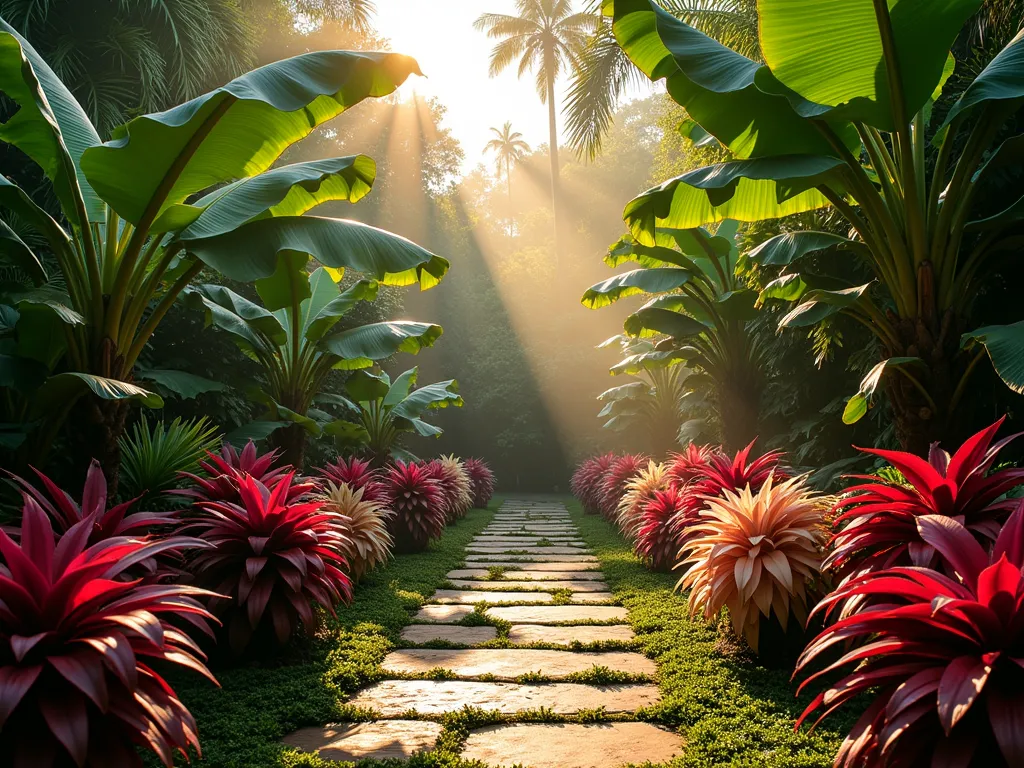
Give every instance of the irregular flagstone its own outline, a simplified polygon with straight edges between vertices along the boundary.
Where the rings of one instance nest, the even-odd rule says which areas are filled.
[[[528,546],[518,545],[496,546],[485,546],[472,544],[466,547],[467,552],[475,554],[513,554],[518,553],[532,555],[559,554],[564,555],[581,554],[585,552],[584,547],[553,546]]]
[[[466,562],[480,562],[494,565],[494,561],[500,561],[520,563],[591,563],[595,569],[599,567],[599,562],[595,556],[587,554],[572,554],[566,555],[553,553],[541,556],[532,554],[520,555],[505,553],[477,553],[466,555]]]
[[[636,638],[631,626],[625,625],[597,626],[559,626],[524,624],[514,624],[509,631],[509,641],[515,644],[547,643],[557,645],[569,645],[575,641],[586,644],[600,642],[629,642]]]
[[[567,589],[577,592],[602,592],[607,590],[607,585],[603,582],[594,581],[526,580],[460,581],[451,582],[456,588],[472,590],[531,589],[556,590]]]
[[[406,626],[401,632],[401,639],[407,642],[419,644],[439,640],[468,645],[474,645],[487,642],[496,639],[497,629],[492,626],[468,626],[428,624],[415,624]]]
[[[442,729],[441,724],[427,721],[399,720],[391,720],[368,723],[332,724],[325,727],[304,728],[283,738],[284,743],[305,752],[317,752],[322,759],[337,761],[357,761],[366,758],[383,759],[406,759],[418,752],[433,748]]]
[[[647,723],[631,722],[590,724],[512,724],[487,727],[470,733],[462,758],[467,761],[478,761],[495,766],[521,765],[525,768],[609,768],[642,762],[663,763],[682,752],[683,740],[677,733]]]
[[[458,622],[475,611],[473,605],[425,605],[413,617],[415,621],[445,623],[453,624]]]
[[[512,537],[480,536],[471,541],[470,546],[506,547],[516,545],[532,547],[539,546],[564,546],[585,547],[585,543],[579,539],[567,538],[531,537]],[[540,542],[548,542],[548,545],[540,544]]]
[[[436,591],[432,597],[432,601],[443,604],[473,604],[484,601],[491,603],[550,603],[554,598],[550,593],[540,592],[478,591],[454,590],[441,589]]]
[[[609,713],[631,712],[657,703],[660,698],[657,686],[649,684],[594,686],[566,683],[531,685],[503,682],[404,680],[385,680],[356,693],[347,703],[359,707],[371,708],[385,716],[397,716],[414,709],[425,716],[461,710],[464,705],[509,714],[525,710],[545,708],[560,714],[574,714],[582,710],[603,708]]]
[[[589,670],[595,666],[600,666],[624,673],[654,675],[656,671],[655,663],[641,654],[628,652],[577,652],[550,650],[516,649],[404,649],[390,652],[382,662],[382,669],[388,673],[420,674],[439,668],[449,670],[459,677],[468,678],[491,675],[499,679],[514,679],[522,674],[532,672],[555,678]]]
[[[579,605],[567,605],[547,606],[540,605],[536,606],[512,606],[488,608],[486,614],[491,617],[515,623],[554,624],[581,621],[621,622],[627,619],[628,614],[625,608],[617,606]]]
[[[589,592],[585,591],[574,592],[571,598],[571,603],[604,603],[614,601],[614,595],[609,592],[593,591]]]
[[[446,574],[448,579],[468,579],[494,581],[499,583],[506,580],[510,581],[577,580],[603,580],[603,572],[596,570],[585,570],[581,568],[576,568],[574,564],[546,564],[544,565],[574,566],[560,568],[559,570],[525,569],[514,569],[505,570],[499,578],[493,580],[488,578],[490,573],[487,569],[460,569],[451,571]],[[519,563],[514,565],[523,565]]]

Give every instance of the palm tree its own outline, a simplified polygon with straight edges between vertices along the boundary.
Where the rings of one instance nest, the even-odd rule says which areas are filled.
[[[511,123],[507,121],[501,130],[493,127],[489,129],[497,136],[485,146],[485,151],[495,152],[499,178],[503,170],[507,181],[509,202],[511,202],[511,195],[510,172],[512,163],[520,163],[531,150],[527,142],[523,140],[521,132],[512,132]]]
[[[487,33],[488,37],[500,40],[491,53],[490,74],[493,78],[518,60],[518,74],[520,78],[527,70],[535,72],[537,92],[542,102],[547,104],[549,115],[550,153],[553,213],[555,221],[555,241],[557,254],[559,241],[559,215],[560,201],[557,122],[555,103],[555,83],[560,74],[574,66],[588,35],[596,29],[598,19],[593,13],[572,13],[571,0],[516,0],[517,16],[484,12],[475,22],[475,28]]]
[[[593,158],[600,152],[602,140],[611,124],[613,113],[621,97],[631,85],[638,86],[649,82],[625,55],[614,37],[610,18],[600,17],[601,0],[595,0],[587,9],[595,15],[598,24],[579,55],[565,110],[569,143],[579,155]],[[760,61],[762,57],[759,44],[756,0],[656,0],[663,8],[704,33],[749,58]]]

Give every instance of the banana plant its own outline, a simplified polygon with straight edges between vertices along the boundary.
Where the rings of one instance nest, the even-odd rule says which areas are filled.
[[[655,340],[634,338],[619,333],[598,345],[599,349],[619,346],[623,359],[609,370],[612,375],[625,374],[636,378],[632,381],[610,388],[596,398],[604,404],[597,417],[605,420],[603,428],[616,432],[640,432],[648,436],[648,450],[653,455],[663,455],[675,446],[682,421],[682,402],[687,392],[685,382],[690,372],[676,356],[658,356]]]
[[[417,388],[418,368],[411,368],[392,380],[385,371],[358,370],[346,381],[346,390],[349,400],[347,404],[354,417],[353,421],[338,421],[333,431],[340,448],[366,453],[376,466],[383,466],[388,460],[417,461],[417,457],[399,445],[402,435],[413,434],[426,437],[439,437],[444,430],[423,420],[428,411],[448,407],[461,407],[464,403],[455,380],[442,381]]]
[[[342,320],[359,302],[375,300],[379,285],[378,281],[361,279],[343,291],[335,281],[336,271],[321,267],[308,274],[305,255],[292,254],[282,260],[278,270],[271,277],[259,280],[254,284],[263,303],[262,307],[222,285],[204,285],[187,293],[186,302],[205,311],[208,323],[230,334],[242,351],[260,364],[266,377],[266,386],[250,388],[249,395],[267,409],[258,422],[243,426],[233,437],[269,437],[271,443],[281,450],[284,462],[301,468],[307,435],[315,439],[345,428],[324,410],[314,407],[318,396],[330,400],[330,394],[322,395],[328,375],[334,370],[359,370],[402,351],[414,354],[433,344],[443,331],[439,325],[410,321],[391,321],[346,327]]]
[[[151,393],[132,384],[133,368],[148,340],[185,287],[205,266],[241,282],[270,278],[285,254],[305,254],[332,268],[350,267],[384,283],[434,285],[447,270],[447,262],[400,238],[352,221],[301,215],[327,200],[357,200],[368,192],[375,172],[373,160],[363,155],[273,167],[287,147],[365,98],[388,95],[419,68],[413,59],[395,54],[322,51],[268,64],[168,111],[134,117],[104,143],[70,92],[25,39],[0,18],[0,90],[18,109],[0,128],[0,140],[23,152],[40,167],[61,210],[58,221],[11,180],[0,176],[0,258],[21,268],[34,285],[18,307],[14,335],[22,347],[25,339],[44,338],[51,376],[40,388],[32,417],[49,423],[45,435],[73,411],[77,419],[69,433],[116,478],[118,444],[128,399],[158,403]],[[9,225],[15,220],[45,242],[47,253],[37,252]],[[4,354],[0,383],[14,378],[18,367]],[[60,291],[59,301],[44,301],[31,290]]]
[[[1024,323],[977,329],[970,318],[980,282],[993,272],[1000,258],[1020,247],[1024,233],[1024,189],[1015,186],[992,198],[992,192],[1021,150],[1020,121],[1010,121],[1024,103],[1024,31],[1018,34],[987,66],[941,118],[931,125],[933,106],[955,65],[950,48],[966,22],[982,7],[982,0],[957,0],[924,6],[907,0],[861,2],[756,0],[763,65],[727,48],[663,11],[652,0],[604,0],[604,13],[612,17],[615,36],[627,56],[652,80],[664,80],[669,94],[699,126],[731,153],[729,161],[685,173],[641,194],[626,206],[624,217],[638,242],[653,246],[658,227],[690,228],[729,218],[752,222],[830,206],[850,224],[849,237],[809,231],[787,233],[763,244],[750,258],[793,268],[786,286],[796,304],[782,325],[800,328],[842,312],[865,325],[879,341],[887,389],[899,438],[908,449],[920,454],[947,432],[970,377],[987,353],[998,373],[1012,390],[1024,393]],[[857,259],[874,278],[868,283],[838,287],[797,282],[800,257],[825,251],[830,259]],[[854,404],[848,419],[867,409]]]
[[[653,347],[628,356],[611,371],[635,374],[648,369],[684,363],[694,371],[686,378],[682,408],[692,410],[686,401],[712,400],[722,442],[729,448],[741,447],[757,436],[760,399],[767,379],[769,339],[763,328],[752,323],[758,313],[755,304],[758,293],[746,286],[736,273],[738,254],[734,241],[736,222],[722,223],[714,236],[701,227],[687,230],[659,228],[653,245],[644,245],[628,234],[611,247],[604,261],[613,268],[635,261],[640,267],[614,276],[587,289],[582,304],[595,310],[639,293],[654,296],[626,318],[623,328],[629,338],[655,340]],[[695,431],[706,432],[696,419],[688,419],[681,437],[685,438]]]

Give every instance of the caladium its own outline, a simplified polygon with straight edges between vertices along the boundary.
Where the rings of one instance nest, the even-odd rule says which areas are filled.
[[[798,720],[797,727],[819,712],[817,723],[858,696],[874,692],[874,700],[849,733],[836,758],[837,768],[871,765],[941,765],[956,768],[972,766],[1007,768],[1024,765],[1024,508],[1018,507],[998,534],[990,553],[978,541],[975,533],[951,516],[928,514],[915,518],[918,537],[932,548],[951,573],[915,566],[900,566],[854,576],[820,603],[815,611],[830,615],[855,603],[856,610],[827,628],[807,646],[797,665],[796,674],[806,673],[834,650],[845,654],[805,679],[800,689],[842,669],[848,674],[817,695]]]
[[[396,515],[389,521],[397,552],[419,552],[426,548],[430,541],[441,537],[446,521],[446,517],[442,490],[425,465],[398,460],[387,469],[388,490],[393,500],[393,509]]]
[[[33,496],[25,492],[19,543],[0,530],[0,762],[19,768],[77,765],[143,766],[136,745],[153,751],[164,765],[172,767],[176,751],[187,758],[191,747],[200,751],[196,721],[155,667],[154,661],[186,667],[214,680],[204,663],[204,657],[183,627],[209,633],[211,616],[199,600],[212,594],[189,585],[144,583],[127,576],[135,565],[171,551],[209,545],[180,536],[157,540],[144,537],[114,536],[89,544],[102,512],[98,509],[72,524],[58,540],[47,514]]]
[[[937,562],[936,550],[918,534],[917,521],[922,515],[943,515],[961,521],[979,541],[991,543],[1016,502],[1003,498],[1009,490],[1024,484],[1024,469],[1010,468],[990,472],[999,452],[1015,435],[996,441],[995,437],[1005,419],[1001,420],[972,436],[951,457],[934,445],[927,460],[909,453],[874,449],[859,449],[884,459],[901,472],[907,483],[892,482],[872,476],[858,476],[865,482],[849,489],[848,494],[836,504],[835,534],[830,543],[831,552],[824,564],[844,577],[894,566],[931,566]]]
[[[331,612],[341,602],[351,599],[352,582],[345,572],[348,566],[341,552],[346,548],[345,522],[338,513],[324,507],[322,500],[294,500],[292,490],[295,473],[284,474],[271,489],[254,477],[240,471],[238,478],[239,503],[227,501],[205,501],[197,503],[188,529],[213,546],[194,557],[190,567],[198,582],[225,596],[210,603],[214,613],[224,620],[232,650],[242,652],[265,619],[280,645],[288,641],[299,621],[309,634],[315,630],[314,603]]]
[[[496,478],[489,466],[482,459],[470,458],[465,460],[464,464],[470,480],[472,497],[472,507],[480,509],[486,508],[492,497],[496,486]]]

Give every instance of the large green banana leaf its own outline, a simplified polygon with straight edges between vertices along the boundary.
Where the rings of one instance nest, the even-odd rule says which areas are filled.
[[[672,267],[653,267],[637,269],[611,277],[588,288],[582,299],[583,306],[593,309],[605,307],[623,298],[643,293],[662,293],[675,290],[690,281],[694,273],[690,270]]]
[[[333,367],[344,370],[351,370],[370,366],[374,363],[401,352],[416,354],[421,350],[434,344],[443,331],[440,325],[410,321],[389,321],[359,326],[327,337],[323,343],[324,347],[341,359]]]
[[[368,97],[379,97],[393,92],[411,74],[420,72],[414,59],[397,54],[325,51],[305,54],[266,65],[241,76],[219,88],[165,112],[137,117],[118,129],[110,142],[85,150],[81,160],[82,170],[99,195],[123,218],[137,225],[146,217],[151,223],[166,207],[184,202],[189,196],[213,186],[260,173],[270,168],[286,149],[321,124]]]

